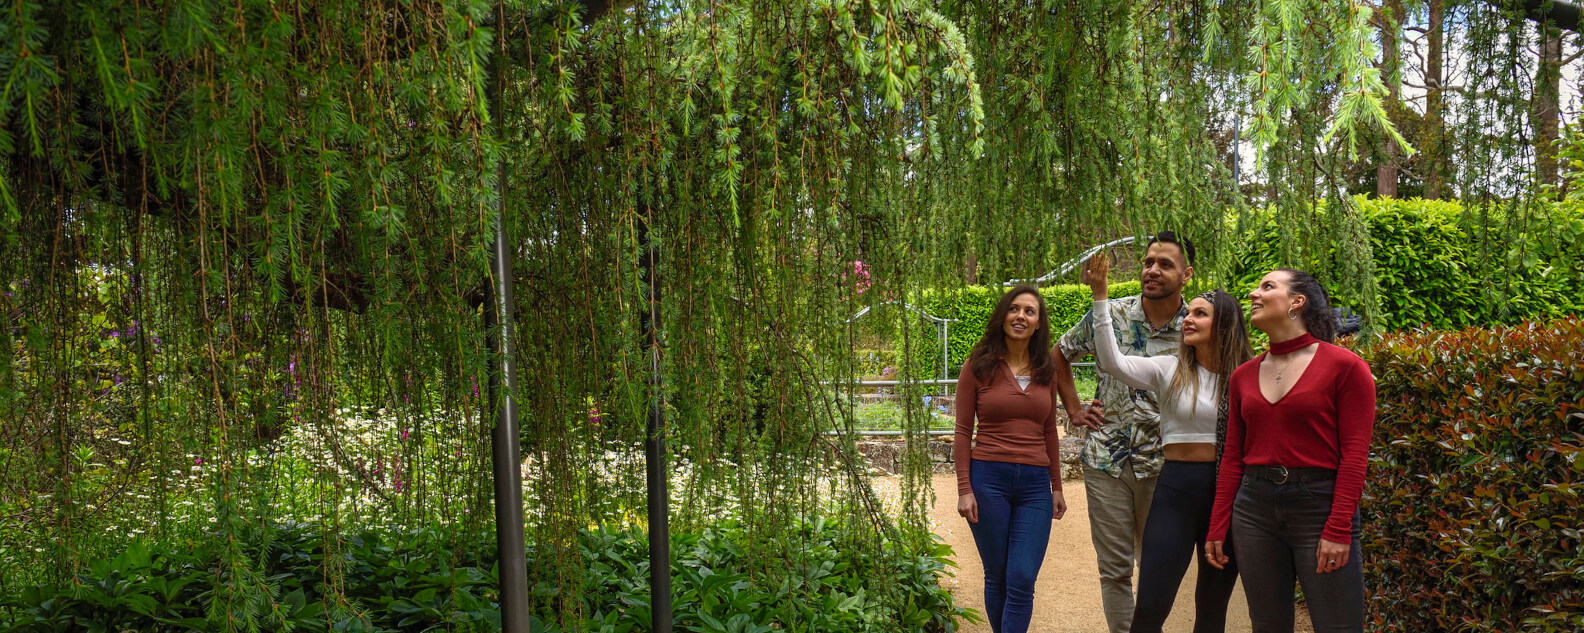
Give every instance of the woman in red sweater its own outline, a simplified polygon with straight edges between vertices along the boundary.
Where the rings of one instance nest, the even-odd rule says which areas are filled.
[[[1052,520],[1062,518],[1066,509],[1060,478],[1059,440],[1055,417],[1059,396],[1053,378],[1055,366],[1051,356],[1051,331],[1043,299],[1033,286],[1020,285],[1003,295],[963,368],[958,381],[954,454],[959,490],[959,513],[967,519],[984,567],[986,616],[994,633],[1026,633],[1031,622],[1034,582],[1047,550]]]
[[[1336,328],[1325,289],[1310,275],[1290,268],[1269,272],[1249,295],[1252,307],[1251,323],[1270,335],[1270,350],[1236,369],[1230,379],[1228,428],[1206,548],[1207,561],[1218,567],[1226,562],[1223,544],[1231,531],[1255,633],[1291,633],[1294,626],[1294,582],[1301,584],[1316,632],[1363,632],[1364,595],[1358,503],[1362,493],[1375,412],[1376,390],[1368,365],[1352,352],[1330,343]]]

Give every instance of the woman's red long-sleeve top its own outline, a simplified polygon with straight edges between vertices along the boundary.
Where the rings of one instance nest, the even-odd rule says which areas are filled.
[[[1060,441],[1056,423],[1056,412],[1059,395],[1054,380],[1044,386],[1031,381],[1026,390],[1020,387],[1007,364],[1003,360],[997,367],[992,380],[981,384],[967,362],[961,369],[957,386],[956,417],[953,451],[959,494],[972,493],[969,475],[970,459],[1024,464],[1048,468],[1051,490],[1061,491]]]
[[[1330,542],[1351,543],[1351,522],[1363,490],[1376,404],[1375,382],[1366,363],[1351,351],[1320,341],[1316,354],[1290,391],[1274,404],[1266,400],[1259,387],[1259,367],[1265,353],[1238,367],[1230,378],[1228,429],[1207,541],[1225,541],[1234,502],[1246,465],[1266,465],[1293,468],[1324,468],[1337,470],[1331,511],[1321,536]]]

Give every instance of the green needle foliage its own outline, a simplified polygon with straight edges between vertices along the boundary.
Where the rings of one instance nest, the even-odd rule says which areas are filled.
[[[929,461],[920,449],[906,462],[895,514],[885,510],[853,448],[825,433],[856,422],[844,383],[856,377],[858,327],[845,319],[863,307],[975,281],[1033,277],[1100,239],[1172,227],[1203,238],[1202,272],[1229,269],[1227,210],[1244,206],[1224,161],[1234,113],[1247,111],[1289,230],[1280,247],[1346,284],[1369,289],[1368,238],[1356,213],[1314,214],[1318,200],[1340,196],[1315,170],[1349,148],[1359,125],[1383,126],[1366,9],[1358,2],[993,2],[862,0],[596,2],[80,0],[12,3],[0,18],[0,285],[0,417],[0,571],[15,582],[58,581],[132,538],[213,539],[223,546],[208,620],[221,630],[267,629],[282,587],[253,556],[277,518],[322,526],[326,613],[351,613],[340,533],[371,525],[479,527],[490,514],[488,359],[481,318],[490,240],[502,221],[512,249],[529,540],[536,553],[535,580],[555,587],[534,609],[577,622],[585,563],[569,549],[593,525],[643,526],[642,447],[647,403],[657,395],[667,418],[678,529],[696,532],[726,516],[746,526],[748,574],[780,578],[801,555],[782,535],[819,514],[839,520],[844,546],[928,545]],[[655,290],[662,392],[650,394],[648,333],[641,328]],[[912,397],[902,426],[919,449],[930,418]],[[870,595],[894,599],[879,567]]]

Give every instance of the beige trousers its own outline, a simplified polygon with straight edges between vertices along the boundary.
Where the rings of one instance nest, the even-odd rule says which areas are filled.
[[[1092,540],[1098,560],[1103,606],[1110,633],[1129,633],[1135,604],[1133,578],[1147,516],[1153,498],[1157,477],[1135,478],[1131,464],[1127,464],[1119,478],[1084,464],[1083,469]]]

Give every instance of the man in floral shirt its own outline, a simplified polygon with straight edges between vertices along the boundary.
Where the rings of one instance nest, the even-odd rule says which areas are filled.
[[[1069,364],[1094,352],[1092,314],[1087,314],[1058,340],[1057,383],[1066,410],[1074,425],[1088,429],[1081,459],[1093,542],[1098,557],[1104,610],[1111,633],[1126,633],[1130,630],[1134,604],[1132,577],[1157,477],[1163,464],[1156,393],[1132,389],[1113,376],[1098,373],[1096,398],[1087,409],[1078,399]],[[1181,290],[1192,275],[1195,251],[1191,241],[1164,230],[1150,240],[1141,272],[1142,294],[1109,301],[1114,333],[1124,354],[1140,356],[1175,354],[1181,339],[1181,325],[1185,309]]]

